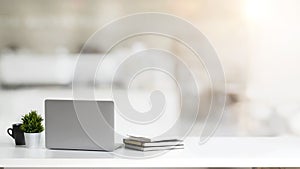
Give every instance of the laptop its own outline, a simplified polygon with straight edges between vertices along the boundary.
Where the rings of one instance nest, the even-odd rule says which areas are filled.
[[[112,151],[121,145],[115,145],[114,122],[114,105],[113,101],[106,101],[84,100],[62,100],[46,99],[45,102],[45,134],[46,148],[53,149],[61,149],[84,150],[91,150]]]

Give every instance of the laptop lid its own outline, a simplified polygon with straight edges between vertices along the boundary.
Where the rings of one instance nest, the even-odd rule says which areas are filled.
[[[115,146],[114,141],[114,103],[111,101],[78,100],[62,100],[47,99],[45,102],[45,125],[46,147],[52,149],[65,149],[88,150],[98,150],[113,151]]]

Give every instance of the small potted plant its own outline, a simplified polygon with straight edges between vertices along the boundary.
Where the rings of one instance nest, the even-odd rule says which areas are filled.
[[[40,143],[41,133],[42,132],[44,131],[44,127],[42,123],[43,119],[41,116],[37,114],[37,111],[33,110],[27,114],[24,115],[21,120],[22,120],[21,130],[24,131],[25,141],[26,146],[30,148],[37,147],[38,147]]]

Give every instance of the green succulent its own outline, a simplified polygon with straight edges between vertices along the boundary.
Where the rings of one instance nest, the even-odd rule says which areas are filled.
[[[21,120],[22,120],[21,130],[25,132],[26,133],[40,133],[44,131],[44,127],[42,123],[43,119],[41,116],[42,115],[38,115],[36,110],[33,110],[27,114],[23,115]]]

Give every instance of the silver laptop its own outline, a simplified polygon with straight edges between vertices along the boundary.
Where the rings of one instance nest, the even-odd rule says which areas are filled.
[[[51,100],[47,99],[49,100],[45,100],[45,127],[46,143],[46,147],[50,149],[63,149],[86,150],[96,150],[113,151],[116,147],[115,143],[114,134],[114,103],[111,101],[106,101],[72,100]]]

